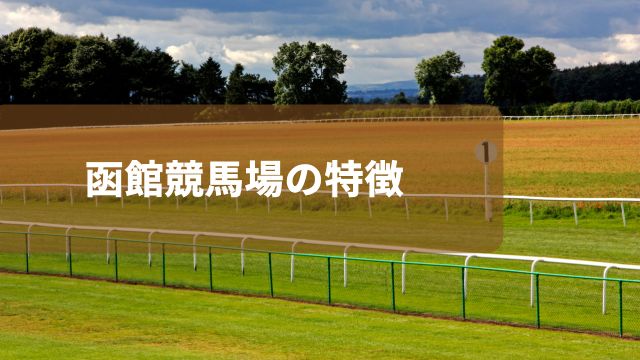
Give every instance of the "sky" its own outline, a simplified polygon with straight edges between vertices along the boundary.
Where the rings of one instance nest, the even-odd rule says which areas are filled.
[[[160,47],[178,60],[198,64],[210,56],[221,63],[226,73],[239,61],[249,71],[273,78],[271,58],[283,42],[300,41],[326,42],[348,54],[347,68],[342,78],[353,84],[376,83],[412,79],[415,66],[420,59],[454,49],[465,63],[463,73],[480,74],[483,51],[498,35],[514,35],[523,39],[526,47],[540,45],[556,53],[558,68],[568,68],[590,64],[640,60],[640,0],[365,0],[361,1],[347,0],[309,1],[299,0],[188,0],[178,1],[72,0],[0,1],[0,34],[6,34],[20,27],[36,26],[49,28],[62,33],[80,35],[102,33],[112,38],[118,34],[132,37],[149,48]]]

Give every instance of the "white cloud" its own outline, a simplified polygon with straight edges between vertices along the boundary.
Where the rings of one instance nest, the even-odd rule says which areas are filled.
[[[211,55],[208,51],[199,52],[196,46],[193,42],[190,41],[186,43],[179,45],[170,45],[164,50],[175,59],[189,63],[196,64],[200,63]]]
[[[640,51],[640,34],[617,34],[613,36],[616,42],[617,40],[617,47],[622,50],[629,53],[635,53],[635,55],[639,55]]]
[[[0,8],[5,15],[4,18],[4,25],[9,26],[19,26],[23,23],[29,21],[37,22],[42,24],[59,23],[61,19],[61,14],[54,10],[54,9],[47,6],[43,7],[33,7],[26,5],[19,6],[14,8],[10,11],[7,4],[0,4]]]
[[[130,36],[151,48],[158,46],[177,59],[198,64],[209,56],[221,62],[226,72],[237,62],[243,63],[249,72],[258,72],[272,79],[271,60],[277,49],[283,42],[312,40],[319,42],[327,42],[345,52],[350,58],[344,78],[351,83],[368,83],[412,79],[415,65],[421,58],[435,55],[449,49],[458,52],[466,64],[464,73],[480,73],[483,51],[498,36],[494,33],[461,30],[391,37],[364,39],[341,37],[288,36],[275,33],[252,20],[251,15],[217,14],[207,10],[198,11],[186,9],[178,10],[175,18],[163,19],[133,19],[121,16],[104,17],[98,22],[86,22],[77,24],[68,20],[65,14],[49,6],[33,6],[15,3],[0,2],[0,33],[7,33],[19,27],[35,26],[51,28],[59,32],[79,35],[102,33],[112,38],[119,34]],[[542,45],[556,54],[559,68],[581,66],[591,63],[640,60],[640,31],[627,27],[628,32],[621,32],[605,37],[563,39],[559,38],[534,37],[524,38],[526,46]],[[392,16],[381,3],[368,2],[364,10],[376,12],[381,16]],[[421,1],[403,0],[404,6],[413,7],[425,6]],[[521,1],[512,6],[527,10],[531,2]]]
[[[255,51],[239,50],[231,50],[225,45],[223,48],[223,60],[230,64],[240,63],[245,64],[251,65],[259,63],[264,64],[270,63],[274,55],[274,53],[270,51],[262,50]]]
[[[62,19],[62,14],[56,10],[48,6],[38,6],[38,7],[14,3],[8,3],[0,2],[0,32],[5,33],[12,31],[19,27],[32,26],[58,28],[69,31],[70,27],[66,27]]]

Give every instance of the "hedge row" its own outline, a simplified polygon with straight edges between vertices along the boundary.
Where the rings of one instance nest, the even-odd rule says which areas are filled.
[[[640,100],[635,100],[628,99],[624,100],[613,100],[605,102],[600,102],[593,100],[587,100],[572,102],[555,103],[550,105],[541,104],[531,105],[527,105],[513,109],[502,110],[505,115],[543,116],[562,115],[588,115],[611,114],[640,114]]]

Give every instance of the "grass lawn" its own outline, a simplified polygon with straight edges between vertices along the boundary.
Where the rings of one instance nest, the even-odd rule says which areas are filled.
[[[547,358],[580,358],[585,359],[634,358],[640,346],[637,342],[589,335],[440,320],[273,300],[189,291],[39,276],[0,274],[0,359],[42,358],[91,359],[134,358],[323,358],[447,358],[538,359],[542,353]]]
[[[218,358],[349,358],[540,358],[632,358],[640,347],[637,342],[596,336],[421,318],[273,300],[49,277],[0,274],[0,358],[49,357],[66,358],[136,357],[171,358],[207,357]],[[434,229],[429,219],[445,217],[442,203],[411,201],[411,219],[406,219],[402,201],[374,201],[371,219],[363,202],[340,202],[338,216],[333,215],[331,200],[310,197],[299,214],[296,199],[275,200],[268,215],[264,203],[243,196],[238,214],[232,201],[212,200],[206,213],[202,199],[184,201],[178,210],[172,200],[155,201],[150,210],[144,201],[128,201],[122,210],[118,201],[101,201],[99,208],[76,193],[76,204],[69,206],[66,189],[51,192],[52,201],[47,207],[41,190],[29,190],[27,204],[23,206],[20,189],[4,193],[0,219],[90,225],[158,228],[247,233],[370,243],[401,243],[423,246],[420,241]],[[504,193],[533,195],[568,196],[636,196],[638,160],[627,155],[637,150],[638,120],[608,121],[505,122]],[[84,161],[154,158],[158,160],[232,158],[238,150],[237,141],[211,142],[211,135],[220,128],[17,132],[0,134],[3,145],[1,158],[13,171],[2,173],[0,182],[83,182]],[[575,227],[570,207],[548,207],[536,202],[534,225],[529,225],[528,202],[507,205],[498,253],[562,257],[637,264],[640,257],[640,212],[638,207],[627,208],[628,227],[623,227],[617,204],[580,208],[580,225]],[[601,315],[601,282],[540,277],[541,322],[543,327],[559,327],[615,334],[618,330],[617,283],[609,282],[607,315]],[[529,306],[529,275],[470,270],[466,314],[469,318],[534,325],[536,309]],[[460,317],[461,269],[407,267],[407,294],[399,292],[400,270],[396,269],[394,281],[397,310]],[[342,260],[332,260],[332,302],[389,310],[392,297],[389,264],[349,262],[349,287],[342,287]],[[273,256],[273,282],[275,295],[319,302],[327,302],[327,259],[296,258],[296,281],[289,281],[289,256]],[[214,289],[269,295],[268,267],[266,254],[247,255],[245,276],[241,276],[238,252],[213,251]],[[199,271],[193,271],[190,248],[167,247],[166,284],[208,290],[208,254],[198,253]],[[153,246],[153,268],[146,265],[146,245],[120,244],[119,279],[158,284],[162,282],[160,246]],[[75,275],[114,278],[114,264],[105,263],[105,242],[75,237],[73,265]],[[67,274],[63,237],[33,236],[31,271]],[[309,147],[306,141],[295,142],[283,153],[281,137],[292,137],[273,127],[275,139],[261,134],[256,141],[271,140],[266,148],[285,160],[326,160],[333,152],[308,154],[300,150]],[[640,336],[640,285],[624,285],[624,334]],[[24,270],[23,239],[0,234],[0,269]],[[537,271],[602,276],[602,269],[540,263]],[[530,263],[472,259],[471,265],[529,270]],[[462,264],[462,258],[411,254],[408,261]],[[455,227],[468,209],[451,201],[448,226]],[[349,255],[400,260],[400,253],[378,253],[352,249]],[[287,251],[288,247],[249,240],[247,247]],[[341,254],[341,249],[325,249],[302,245],[296,251]],[[613,270],[608,276],[639,279],[638,272]],[[153,240],[189,243],[191,238],[156,235]],[[200,239],[200,243],[239,246],[236,240]],[[113,236],[145,240],[146,236],[120,233]],[[416,173],[406,181],[421,185],[422,177]],[[74,231],[74,235],[101,236],[106,234]],[[340,127],[321,127],[317,130],[328,133]],[[314,139],[324,144],[327,135]],[[3,226],[1,230],[26,230]],[[308,129],[295,125],[294,132]]]
[[[260,207],[246,208],[238,215],[223,208],[210,207],[207,213],[199,206],[187,205],[177,209],[170,204],[159,204],[149,210],[142,206],[128,206],[122,209],[116,204],[104,204],[98,208],[89,203],[77,203],[74,207],[61,203],[52,203],[49,207],[36,203],[21,204],[9,201],[0,211],[2,218],[9,219],[84,224],[197,229],[197,224],[204,224],[205,229],[232,231],[243,228],[250,232],[295,236],[303,236],[290,229],[278,228],[278,224],[305,223],[311,233],[315,222],[333,221],[346,228],[343,239],[348,240],[351,232],[357,230],[357,224],[368,224],[371,230],[385,223],[378,220],[386,214],[378,214],[372,219],[348,213],[335,217],[322,211],[300,214],[295,211],[279,210],[266,215]],[[571,218],[540,220],[529,226],[528,217],[511,214],[505,220],[505,239],[498,253],[536,255],[635,263],[638,256],[637,220],[632,220],[625,229],[618,219],[584,218],[577,228]],[[540,277],[541,326],[586,330],[615,334],[618,330],[618,283],[608,282],[608,314],[601,315],[601,281],[594,281]],[[535,325],[536,309],[530,306],[530,277],[526,275],[470,270],[468,276],[469,291],[465,312],[469,318]],[[401,274],[399,265],[395,268],[396,306],[399,311],[459,317],[461,313],[461,269],[408,265],[407,270],[407,293],[400,293]],[[390,310],[392,297],[389,264],[350,261],[348,287],[343,287],[342,260],[331,260],[332,302]],[[273,255],[273,280],[275,296],[327,302],[327,259],[297,257],[295,282],[290,281],[290,257],[283,255]],[[214,289],[252,294],[269,295],[268,263],[266,254],[247,254],[245,276],[240,271],[239,252],[214,250],[212,268]],[[166,246],[166,280],[168,285],[209,289],[208,258],[205,248],[198,255],[199,271],[193,271],[191,247]],[[114,263],[105,263],[105,240],[82,239],[80,235],[104,236],[106,234],[73,231],[73,275],[114,279]],[[146,243],[128,244],[119,244],[119,279],[124,280],[162,284],[161,246],[153,245],[153,267],[147,265]],[[33,235],[30,271],[65,274],[69,271],[64,255],[64,238]],[[640,285],[624,284],[624,330],[626,335],[640,336]],[[19,271],[24,269],[24,240],[21,236],[0,235],[0,249],[15,251],[0,255],[1,268]],[[540,263],[537,271],[602,277],[602,269]],[[528,271],[531,263],[494,260],[473,259],[470,265],[506,268]],[[408,261],[462,264],[464,258],[416,254],[409,254]],[[359,253],[354,249],[350,255],[400,260],[400,253]],[[608,276],[639,279],[639,273],[612,269]],[[191,237],[156,236],[154,240],[190,243]],[[224,242],[217,239],[202,239],[202,243],[238,246],[238,240]],[[246,245],[251,248],[289,249],[253,241]],[[118,237],[147,239],[141,235],[117,234]],[[313,252],[314,248],[298,248],[297,252]],[[37,229],[34,231],[61,232],[49,229]]]

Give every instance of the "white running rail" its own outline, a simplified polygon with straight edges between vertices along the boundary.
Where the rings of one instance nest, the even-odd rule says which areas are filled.
[[[65,229],[66,255],[69,255],[69,244],[72,230],[105,231],[107,235],[107,262],[109,258],[109,241],[114,231],[147,234],[149,266],[151,266],[151,253],[152,235],[157,234],[190,236],[193,242],[193,261],[194,271],[197,267],[196,248],[198,238],[206,237],[236,239],[240,240],[241,258],[240,270],[244,275],[244,256],[245,242],[249,240],[282,242],[289,243],[291,247],[291,258],[290,281],[294,281],[295,264],[294,259],[295,247],[300,244],[308,244],[335,247],[342,249],[344,254],[343,274],[344,280],[344,287],[348,286],[347,280],[348,270],[347,263],[348,249],[355,248],[393,251],[402,253],[402,271],[401,275],[402,293],[406,293],[406,259],[408,253],[438,254],[451,256],[464,257],[465,266],[469,265],[471,259],[476,258],[518,261],[526,261],[531,263],[531,272],[535,272],[537,264],[541,262],[549,263],[595,267],[603,269],[603,278],[606,279],[611,269],[640,270],[640,265],[547,257],[483,253],[453,252],[432,249],[349,242],[330,241],[296,238],[234,233],[157,229],[122,227],[112,227],[46,223],[38,222],[10,221],[0,220],[1,225],[26,227],[27,238],[27,256],[30,256],[30,247],[31,235],[35,233],[33,227]],[[602,313],[606,314],[607,286],[607,280],[603,280],[602,295]],[[530,296],[530,305],[534,307],[534,275],[531,275]],[[465,277],[464,290],[466,297],[468,276],[465,268]]]
[[[634,203],[640,203],[640,198],[610,197],[612,198],[600,197],[548,197],[538,196],[504,195],[460,194],[448,194],[406,193],[402,196],[406,199],[404,204],[407,220],[410,216],[410,207],[407,199],[414,198],[419,198],[442,199],[445,210],[447,221],[449,217],[449,205],[446,199],[499,199],[529,201],[529,206],[530,224],[533,224],[534,219],[533,202],[563,202],[572,204],[575,225],[578,225],[578,210],[577,203],[584,202],[620,203],[621,217],[624,226],[626,227],[627,223],[625,211],[625,204]],[[0,184],[0,206],[4,203],[3,189],[21,189],[23,203],[26,204],[27,200],[27,189],[37,188],[44,191],[47,205],[49,202],[49,188],[67,188],[69,193],[69,201],[73,206],[74,200],[74,194],[73,189],[79,188],[86,189],[86,184],[49,183],[51,184]],[[303,205],[303,197],[299,195],[299,212],[302,213]],[[369,200],[367,204],[368,208],[369,216],[373,216],[372,206]],[[334,214],[337,215],[338,211],[337,201],[333,201]],[[121,207],[124,208],[125,204],[125,196],[120,198]],[[326,190],[320,190],[316,193],[325,194],[331,194],[331,192]],[[205,210],[208,210],[208,200],[205,196],[204,201]],[[176,196],[176,207],[179,208],[180,198]],[[99,202],[98,197],[94,197],[95,204],[97,208]],[[151,208],[151,198],[147,198],[148,207]],[[267,211],[270,211],[270,201],[267,201]],[[238,211],[238,200],[236,197],[236,211]],[[338,191],[341,196],[346,193]],[[282,192],[289,192],[286,188]],[[122,189],[128,188],[123,185]],[[368,194],[362,193],[363,197]],[[249,192],[255,192],[254,189]]]
[[[199,122],[165,123],[145,124],[124,124],[102,125],[57,126],[35,128],[13,129],[6,129],[0,130],[0,132],[29,131],[49,130],[54,129],[62,130],[73,129],[116,128],[133,128],[167,126],[200,126],[223,125],[272,125],[295,124],[332,123],[362,123],[385,122],[414,121],[445,121],[466,119],[471,120],[494,119],[500,118],[504,120],[538,120],[569,119],[611,119],[640,118],[640,114],[596,114],[592,115],[548,115],[506,116],[476,115],[440,116],[436,115],[430,116],[399,116],[365,117],[337,118],[313,119],[276,120],[268,121],[225,121],[209,122],[205,121]]]

